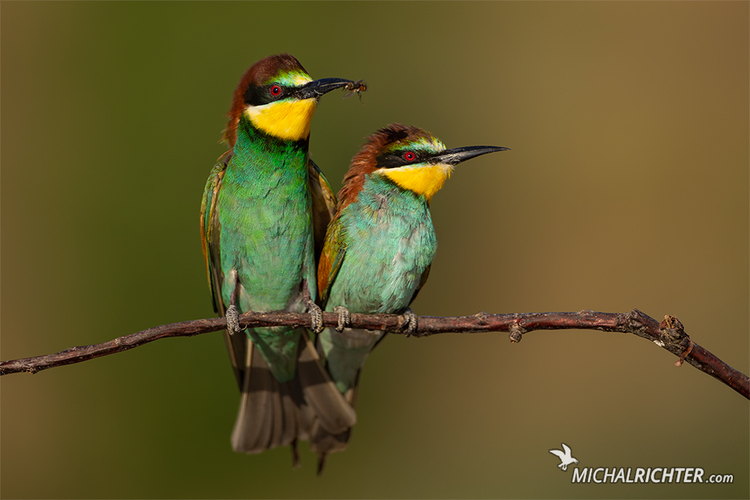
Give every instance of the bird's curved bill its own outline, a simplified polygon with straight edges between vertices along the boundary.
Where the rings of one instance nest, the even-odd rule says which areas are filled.
[[[437,163],[443,163],[455,166],[460,163],[475,157],[490,153],[510,150],[511,148],[490,146],[472,146],[470,147],[463,147],[448,149],[440,153],[432,158],[432,162]]]
[[[331,78],[326,78],[312,81],[299,88],[296,93],[298,99],[303,99],[318,98],[327,93],[336,89],[343,88],[347,88],[351,89],[355,87],[355,82],[347,79]]]

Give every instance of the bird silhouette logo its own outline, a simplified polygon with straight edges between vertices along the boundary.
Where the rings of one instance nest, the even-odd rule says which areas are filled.
[[[550,453],[558,457],[562,461],[558,466],[562,471],[566,471],[568,466],[573,463],[580,463],[577,459],[572,456],[570,447],[563,443],[562,444],[563,450],[549,450]]]

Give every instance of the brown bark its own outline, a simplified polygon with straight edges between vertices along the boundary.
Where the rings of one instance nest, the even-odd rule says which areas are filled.
[[[750,379],[690,339],[679,320],[669,315],[659,322],[636,309],[628,313],[607,313],[585,310],[578,312],[506,314],[490,314],[482,312],[471,316],[455,317],[419,317],[417,330],[411,335],[421,337],[444,333],[508,332],[511,342],[519,342],[525,333],[536,330],[591,329],[611,332],[628,333],[647,339],[678,357],[674,365],[679,366],[686,362],[721,381],[750,400]],[[99,344],[72,348],[53,354],[0,362],[0,375],[22,372],[34,373],[50,368],[79,362],[128,350],[161,338],[193,336],[223,329],[226,325],[225,317],[188,321],[158,326]],[[310,326],[310,315],[303,313],[287,313],[283,312],[251,313],[240,315],[241,328],[264,326]],[[352,314],[350,326],[373,330],[386,330],[392,333],[405,333],[403,316],[396,315],[374,315]],[[324,326],[337,326],[338,316],[334,313],[323,313]]]

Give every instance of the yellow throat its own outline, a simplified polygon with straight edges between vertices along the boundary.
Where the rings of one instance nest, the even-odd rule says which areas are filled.
[[[418,195],[423,195],[429,203],[435,193],[441,189],[453,170],[453,166],[446,164],[435,164],[433,165],[412,165],[389,169],[381,169],[376,172],[387,177],[402,188],[407,189]]]
[[[311,98],[303,100],[297,100],[279,101],[259,106],[249,106],[243,111],[254,126],[266,133],[284,140],[295,141],[309,138],[311,120],[317,105],[317,99]]]

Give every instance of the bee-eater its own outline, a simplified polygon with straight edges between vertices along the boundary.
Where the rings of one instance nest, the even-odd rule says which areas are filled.
[[[335,215],[328,228],[318,270],[319,298],[326,311],[340,311],[339,329],[326,328],[318,337],[317,349],[337,387],[354,407],[359,374],[367,355],[384,336],[384,332],[345,328],[346,311],[358,313],[409,313],[412,329],[416,326],[416,318],[408,307],[426,281],[437,245],[429,207],[433,195],[441,188],[457,164],[480,155],[507,150],[503,147],[481,146],[446,149],[442,142],[427,132],[415,127],[393,124],[374,133],[353,159],[340,191]],[[319,453],[319,471],[324,464],[327,452],[344,450],[348,442],[350,429],[336,436],[319,429],[311,437],[311,448]]]
[[[306,439],[313,418],[329,431],[338,432],[353,425],[357,415],[326,374],[303,328],[275,327],[239,330],[238,317],[241,312],[282,310],[302,313],[316,297],[316,236],[318,250],[322,245],[326,226],[333,212],[334,197],[326,179],[310,159],[308,151],[311,120],[320,96],[337,88],[358,88],[359,82],[334,78],[313,80],[294,56],[282,54],[261,59],[245,73],[236,89],[223,138],[230,148],[212,169],[204,191],[201,210],[201,235],[215,311],[227,317],[226,343],[241,392],[241,404],[231,440],[235,452],[256,453],[282,445],[291,445],[296,466],[298,461],[296,447],[297,439]]]

